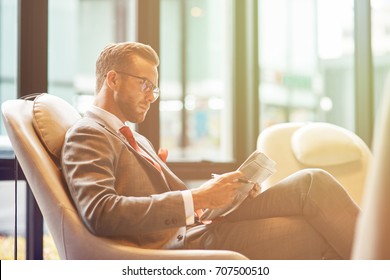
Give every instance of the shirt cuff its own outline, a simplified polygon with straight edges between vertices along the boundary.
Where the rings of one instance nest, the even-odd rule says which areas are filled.
[[[181,192],[183,198],[185,211],[186,221],[186,225],[190,225],[194,224],[195,220],[194,214],[195,215],[194,209],[193,202],[192,194],[190,190],[185,190]]]

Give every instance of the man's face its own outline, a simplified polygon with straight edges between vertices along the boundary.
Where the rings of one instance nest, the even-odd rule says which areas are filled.
[[[132,70],[123,69],[124,73],[118,72],[120,79],[119,87],[118,90],[114,92],[114,98],[116,105],[120,112],[119,113],[128,121],[135,123],[140,123],[144,120],[151,104],[154,100],[153,94],[152,90],[145,92],[142,90],[143,86],[143,80],[139,78],[147,79],[155,85],[157,85],[158,75],[157,67],[148,61],[138,57],[132,59]],[[125,73],[130,75],[123,74]]]

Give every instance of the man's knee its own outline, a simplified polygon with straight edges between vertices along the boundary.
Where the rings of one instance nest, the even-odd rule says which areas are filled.
[[[307,193],[311,196],[326,197],[334,197],[334,195],[338,195],[345,194],[346,192],[342,185],[338,182],[336,178],[328,172],[322,169],[316,168],[311,168],[309,169],[305,169],[300,171],[304,175],[300,175],[305,177],[306,182],[305,189],[307,189]]]
[[[319,168],[307,168],[299,171],[296,173],[300,173],[301,176],[307,177],[307,180],[311,182],[318,180],[319,181],[336,181],[336,180],[330,173],[323,169]]]
[[[337,180],[328,172],[322,169],[318,168],[307,168],[297,172],[297,175],[300,179],[306,190],[309,191],[319,190],[320,189],[324,191],[328,191],[335,188],[337,189],[341,186]]]
[[[303,175],[309,176],[310,180],[311,180],[314,178],[319,177],[319,178],[332,176],[331,174],[323,169],[319,168],[307,168],[299,171],[296,173],[300,173]]]
[[[337,181],[331,174],[324,170],[319,168],[309,168],[300,170],[289,176],[275,185],[279,190],[288,189],[294,192],[298,192],[305,196],[311,192],[318,193],[325,193],[332,190],[337,189],[341,186]]]

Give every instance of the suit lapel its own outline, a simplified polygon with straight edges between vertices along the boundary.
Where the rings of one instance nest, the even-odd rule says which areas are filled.
[[[85,115],[85,117],[86,117],[94,121],[104,128],[105,130],[115,137],[119,139],[122,143],[126,145],[129,150],[137,157],[141,160],[149,164],[154,169],[156,169],[151,163],[136,151],[135,150],[128,142],[126,138],[119,132],[115,131],[109,124],[107,124],[105,120],[101,118],[97,115],[90,111],[87,111]],[[150,154],[149,151],[146,150],[147,153]]]
[[[120,140],[127,147],[129,151],[133,153],[138,159],[146,164],[152,172],[154,172],[158,177],[162,179],[164,183],[168,188],[170,190],[186,190],[188,189],[185,185],[167,166],[157,155],[156,153],[150,151],[151,147],[147,142],[148,140],[136,132],[132,132],[137,141],[139,146],[143,149],[155,160],[159,163],[166,178],[163,178],[158,170],[146,159],[141,155],[130,145],[125,137],[120,133],[111,128],[105,121],[91,111],[87,111],[85,115],[88,118],[99,124],[101,126],[108,132],[112,135]]]
[[[187,186],[171,171],[164,161],[161,160],[155,152],[151,152],[150,149],[153,149],[151,145],[145,137],[136,132],[133,132],[134,136],[135,137],[137,141],[139,146],[140,146],[155,160],[159,163],[165,176],[165,178],[171,190],[188,190]]]

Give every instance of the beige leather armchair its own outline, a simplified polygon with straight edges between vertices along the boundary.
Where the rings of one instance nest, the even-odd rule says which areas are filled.
[[[364,186],[369,165],[372,159],[372,153],[364,141],[351,131],[333,124],[320,122],[305,123],[299,122],[292,122],[273,125],[263,130],[258,137],[257,145],[257,149],[265,153],[278,164],[276,166],[277,171],[267,180],[262,185],[264,189],[269,187],[289,175],[301,169],[308,168],[320,168],[327,171],[338,179],[350,194],[357,204],[361,204]]]
[[[79,217],[70,197],[67,192],[67,187],[64,182],[58,165],[65,132],[80,116],[72,106],[61,98],[47,94],[42,94],[33,100],[12,100],[2,103],[2,111],[7,132],[19,162],[41,211],[48,228],[53,237],[56,246],[61,259],[247,259],[242,255],[235,252],[219,250],[157,250],[137,248],[117,243],[109,239],[98,237],[90,233],[86,228]]]
[[[381,259],[390,260],[390,140],[390,89],[383,100],[381,110],[377,117],[376,124],[374,133],[373,150],[374,159],[370,168],[367,180],[363,198],[362,212],[357,226],[352,259]]]

